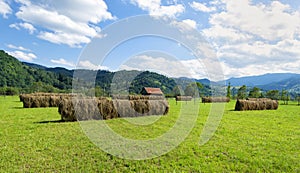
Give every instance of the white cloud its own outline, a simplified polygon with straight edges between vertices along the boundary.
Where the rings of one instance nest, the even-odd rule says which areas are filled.
[[[213,12],[217,10],[216,7],[208,7],[206,4],[198,2],[193,1],[193,2],[189,4],[194,10],[204,12],[209,12],[207,13],[212,12]]]
[[[62,32],[57,33],[47,32],[40,32],[37,37],[48,41],[53,43],[60,44],[66,44],[70,46],[71,47],[81,47],[79,43],[84,44],[88,43],[90,42],[90,38],[86,36],[83,35],[73,34]]]
[[[36,30],[34,26],[28,23],[20,23],[20,26],[23,27],[23,28],[28,30],[30,34],[33,34],[35,30]]]
[[[272,62],[272,61],[267,64],[248,64],[247,66],[240,68],[231,68],[230,65],[226,64],[227,63],[222,63],[222,67],[226,78],[235,77],[240,77],[254,75],[262,75],[268,73],[293,73],[298,72],[299,74],[300,64],[300,60],[298,60],[296,61],[284,63]]]
[[[176,27],[182,32],[188,31],[194,29],[198,28],[197,27],[197,25],[196,21],[190,19],[186,19],[182,21],[175,21],[175,20],[171,22],[171,26],[172,25]]]
[[[247,0],[241,0],[237,1],[231,0],[227,0],[225,4],[226,4],[226,10],[222,12],[211,15],[210,19],[210,23],[214,26],[222,26],[228,28],[236,28],[239,30],[246,32],[262,39],[271,41],[275,41],[279,39],[291,38],[296,35],[300,34],[299,30],[300,24],[300,13],[296,11],[291,11],[291,6],[282,4],[278,1],[273,1],[270,5],[258,4],[252,4]]]
[[[0,0],[0,15],[1,13],[3,17],[6,18],[7,18],[7,14],[11,14],[12,13],[12,9],[10,7],[5,1],[6,0]]]
[[[17,59],[28,61],[32,61],[32,60],[37,58],[35,54],[31,53],[26,53],[18,50],[16,51],[11,51],[13,52],[8,51],[7,53],[14,57],[19,58]]]
[[[159,73],[171,77],[186,77],[199,78],[203,78],[207,77],[206,73],[200,61],[196,59],[184,60],[179,60],[175,59],[165,56],[155,56],[155,57],[148,55],[139,55],[129,59],[128,61],[120,66],[120,70],[138,70],[143,71],[147,70]]]
[[[183,5],[181,4],[174,3],[173,5],[169,5],[167,6],[161,5],[161,0],[131,0],[131,4],[132,3],[136,5],[140,8],[145,11],[148,11],[150,15],[157,16],[169,17],[173,18],[180,14],[184,12],[185,9]]]
[[[243,32],[237,29],[232,28],[228,28],[218,25],[214,25],[213,27],[202,30],[202,33],[207,37],[213,39],[215,39],[215,41],[221,41],[222,43],[227,42],[230,40],[230,42],[240,42],[244,41],[251,40],[254,36],[247,33],[248,32]]]
[[[18,50],[23,51],[29,51],[30,53],[31,50],[23,47],[21,46],[16,46],[12,44],[8,44],[7,47],[9,48]]]
[[[37,26],[41,29],[39,32],[38,37],[45,40],[55,43],[62,44],[66,44],[72,47],[81,47],[78,45],[84,44],[89,42],[92,37],[96,36],[100,29],[100,28],[94,25],[106,20],[114,20],[115,18],[111,13],[107,11],[107,7],[106,3],[102,0],[87,1],[75,0],[71,2],[67,1],[57,1],[45,0],[41,3],[37,2],[31,2],[24,0],[18,0],[21,6],[16,14],[17,17],[27,23],[31,23],[32,25]]]
[[[18,30],[21,30],[19,29],[23,28],[29,31],[30,34],[33,34],[36,30],[36,28],[34,26],[29,23],[25,23],[27,22],[23,23],[18,23],[10,24],[9,27],[14,28]]]
[[[223,67],[225,70],[225,74],[227,77],[236,76],[241,76],[274,72],[293,72],[300,73],[299,65],[294,64],[300,62],[300,12],[293,10],[290,6],[277,1],[273,1],[268,4],[259,3],[257,4],[247,0],[241,0],[237,1],[233,0],[221,0],[217,3],[225,8],[212,14],[211,13],[209,20],[210,27],[203,30],[203,33],[217,50],[217,54],[223,63]]]
[[[109,68],[105,66],[97,65],[96,65],[91,62],[87,60],[85,61],[79,61],[79,62],[76,68],[80,69],[84,69],[97,70],[109,70]]]
[[[190,19],[186,19],[182,21],[184,23],[190,26],[191,28],[196,29],[197,28],[197,24],[196,21]]]
[[[57,60],[52,59],[51,62],[56,64],[63,65],[71,67],[75,67],[75,64],[73,62],[69,62],[62,58],[61,58]]]

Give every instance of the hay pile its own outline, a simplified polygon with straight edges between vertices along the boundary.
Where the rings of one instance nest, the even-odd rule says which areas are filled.
[[[278,101],[276,100],[267,99],[263,98],[264,99],[257,99],[241,100],[237,100],[235,107],[235,110],[238,111],[255,110],[274,110],[278,109]]]
[[[176,101],[191,101],[192,99],[192,97],[190,96],[176,96]]]
[[[23,102],[23,107],[26,108],[31,108],[48,107],[58,107],[60,102],[62,98],[72,98],[76,95],[72,94],[68,94],[52,93],[34,93],[32,94],[23,94],[19,95],[20,101]]]
[[[202,103],[206,103],[221,102],[229,102],[230,100],[230,98],[226,97],[202,97]]]
[[[140,95],[130,95],[128,96],[114,96],[113,98],[113,102],[116,109],[119,115],[119,117],[133,117],[151,115],[165,115],[169,112],[169,107],[168,103],[163,96]]]
[[[150,115],[165,115],[167,114],[169,110],[169,106],[167,101],[165,100],[113,100],[114,105],[118,113],[119,117],[134,117]]]
[[[142,97],[134,96],[128,96],[126,97],[118,97],[119,99],[110,100],[106,98],[84,98],[66,99],[62,99],[59,105],[58,111],[61,115],[62,120],[66,121],[87,120],[94,120],[105,119],[103,120],[121,117],[134,117],[150,115],[163,115],[167,114],[169,110],[169,106],[167,101],[162,99],[158,100],[158,97],[151,99],[153,97]],[[131,99],[133,100],[128,100],[128,98]],[[149,98],[148,100],[144,98]]]
[[[65,121],[88,120],[93,120],[108,119],[117,118],[118,116],[116,109],[114,109],[112,101],[107,99],[99,98],[84,98],[80,99],[62,99],[59,105],[58,110],[58,111],[61,115],[61,119]]]

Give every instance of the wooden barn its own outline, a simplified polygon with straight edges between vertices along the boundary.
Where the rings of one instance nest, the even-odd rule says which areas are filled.
[[[160,88],[145,87],[143,87],[141,93],[142,95],[146,95],[159,96],[163,96],[163,93]]]

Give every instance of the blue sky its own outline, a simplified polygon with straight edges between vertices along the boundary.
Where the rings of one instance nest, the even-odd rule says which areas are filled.
[[[82,51],[92,40],[96,36],[112,24],[126,18],[138,15],[147,15],[176,20],[180,26],[186,25],[200,32],[212,47],[222,67],[225,78],[264,74],[277,72],[287,72],[300,73],[300,1],[290,0],[273,1],[267,0],[260,1],[256,0],[214,0],[208,1],[202,0],[198,1],[190,0],[95,0],[88,1],[76,0],[63,0],[59,1],[45,0],[34,1],[22,0],[0,0],[0,48],[22,61],[30,62],[52,67],[59,66],[71,69],[79,66],[83,68],[116,70],[121,69],[154,69],[175,77],[184,76],[198,78],[208,77],[204,72],[203,65],[187,50],[178,43],[164,39],[146,36],[128,41],[114,49],[102,64],[94,64],[90,62],[80,62],[79,57]],[[183,66],[189,73],[183,73],[184,70],[176,70],[177,66]],[[165,68],[166,64],[174,65],[175,69]],[[138,62],[146,62],[147,65]]]

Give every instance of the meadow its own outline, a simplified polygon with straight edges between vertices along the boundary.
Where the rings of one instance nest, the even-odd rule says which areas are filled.
[[[295,102],[291,102],[287,105],[280,105],[278,110],[258,111],[233,111],[236,102],[232,101],[226,104],[224,115],[214,136],[205,145],[199,145],[200,135],[207,119],[211,104],[201,104],[196,124],[185,140],[173,150],[159,157],[146,160],[130,160],[118,158],[103,151],[91,142],[82,129],[79,122],[61,122],[57,108],[38,108],[28,109],[24,108],[18,97],[13,95],[12,97],[0,97],[0,172],[300,172],[300,106]],[[176,105],[175,100],[169,100],[170,108],[169,114],[161,117],[155,125],[138,128],[123,119],[115,119],[105,121],[112,129],[120,134],[129,138],[140,139],[152,138],[163,134],[178,118],[179,105]],[[135,118],[132,120],[141,121],[154,118],[150,117]]]

